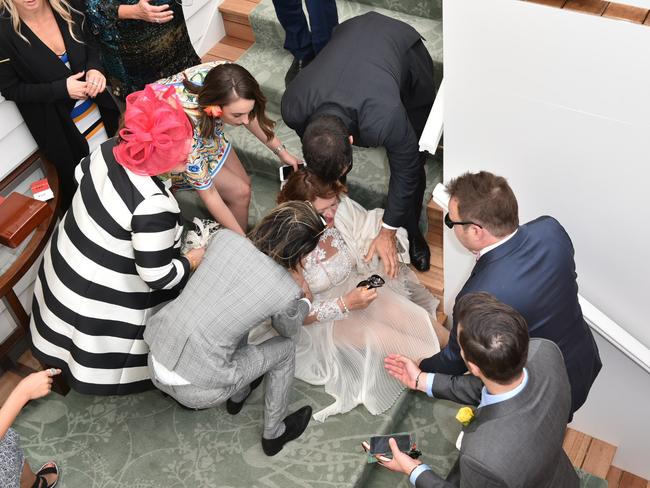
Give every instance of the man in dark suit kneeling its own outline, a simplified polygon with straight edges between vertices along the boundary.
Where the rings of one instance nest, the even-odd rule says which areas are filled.
[[[527,322],[517,311],[486,293],[471,293],[463,296],[456,305],[458,341],[462,357],[471,375],[452,376],[421,371],[412,360],[398,355],[391,355],[385,359],[385,366],[389,373],[409,388],[425,392],[430,396],[477,407],[466,420],[457,445],[460,451],[458,460],[445,480],[436,475],[428,466],[398,450],[394,440],[389,441],[394,458],[379,457],[379,461],[386,467],[409,475],[411,483],[420,488],[467,487],[503,487],[574,488],[579,486],[579,479],[562,447],[571,401],[570,387],[561,352],[553,342],[543,339],[529,339]]]
[[[562,352],[570,382],[572,400],[569,419],[585,401],[592,385],[602,366],[597,347],[590,329],[584,319],[578,299],[578,289],[572,242],[564,228],[553,217],[543,216],[523,225],[519,225],[517,199],[505,178],[484,171],[477,173],[466,173],[448,183],[447,188],[450,195],[449,212],[445,217],[445,224],[452,229],[460,243],[476,256],[477,260],[470,276],[457,296],[457,301],[467,293],[484,291],[516,309],[526,319],[530,336],[548,339],[556,343]],[[456,339],[457,313],[455,305],[453,315],[454,322],[448,345],[437,354],[421,361],[420,366],[424,371],[459,375],[467,370]]]

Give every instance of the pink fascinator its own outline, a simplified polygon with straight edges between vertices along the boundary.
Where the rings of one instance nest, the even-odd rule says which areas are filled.
[[[153,176],[165,173],[186,160],[190,151],[193,132],[192,127],[173,88],[150,84],[144,90],[132,93],[126,97],[126,108],[124,116],[124,128],[119,131],[121,142],[112,150],[118,163],[137,175]]]

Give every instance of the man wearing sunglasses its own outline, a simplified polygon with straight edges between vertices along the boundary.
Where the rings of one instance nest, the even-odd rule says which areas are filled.
[[[445,225],[452,230],[461,244],[476,256],[477,261],[468,279],[456,298],[456,304],[463,295],[474,292],[488,292],[523,315],[528,325],[530,336],[548,339],[556,343],[562,351],[572,390],[571,416],[585,402],[590,388],[602,365],[592,333],[584,319],[579,305],[573,247],[569,236],[556,219],[545,215],[523,225],[519,225],[517,200],[506,180],[489,172],[465,173],[446,185],[450,197],[449,212],[445,217]],[[463,374],[466,370],[457,340],[456,306],[454,308],[454,321],[448,345],[436,355],[421,361],[420,366],[424,371],[451,374]]]

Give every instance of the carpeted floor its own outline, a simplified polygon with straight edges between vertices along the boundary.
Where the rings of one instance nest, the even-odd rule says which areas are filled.
[[[70,393],[64,398],[55,394],[29,405],[15,424],[29,461],[35,466],[55,458],[63,469],[62,488],[165,487],[294,487],[371,486],[363,481],[370,475],[359,443],[376,432],[395,432],[397,420],[403,418],[417,435],[429,461],[442,474],[449,469],[454,459],[453,445],[461,426],[453,418],[458,407],[448,401],[431,402],[421,397],[408,409],[415,395],[405,393],[392,410],[383,415],[371,416],[362,406],[347,414],[331,417],[324,423],[312,422],[301,438],[289,444],[275,457],[269,458],[262,453],[260,443],[262,423],[263,397],[261,388],[255,391],[239,416],[230,416],[223,407],[201,411],[189,411],[181,408],[172,400],[155,391],[124,397],[94,397]],[[291,396],[291,408],[295,409],[310,403],[317,410],[331,403],[331,398],[318,388],[296,381]]]

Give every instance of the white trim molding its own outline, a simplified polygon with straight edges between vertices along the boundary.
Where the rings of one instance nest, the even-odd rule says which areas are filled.
[[[650,349],[649,349],[629,333],[582,296],[579,294],[579,300],[582,310],[584,318],[592,329],[647,372],[650,373]]]
[[[421,137],[419,141],[419,147],[420,151],[427,151],[433,155],[436,153],[443,131],[444,121],[444,79],[443,79],[438,90],[434,103]]]

